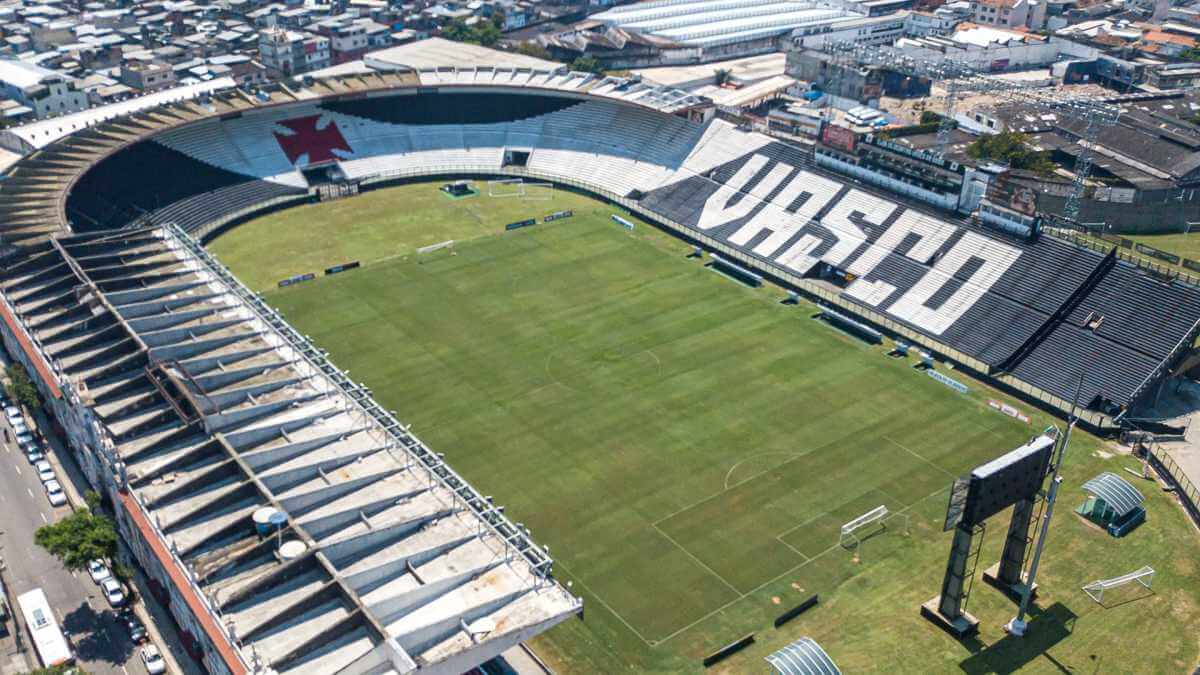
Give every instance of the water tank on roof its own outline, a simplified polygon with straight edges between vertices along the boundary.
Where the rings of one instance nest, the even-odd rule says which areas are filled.
[[[253,513],[252,517],[257,533],[261,536],[265,536],[271,534],[275,527],[272,521],[274,517],[283,515],[279,510],[273,507],[267,506],[259,509]]]
[[[307,547],[304,542],[297,540],[290,540],[285,542],[280,546],[279,551],[280,558],[284,561],[288,561],[297,558],[306,552]]]

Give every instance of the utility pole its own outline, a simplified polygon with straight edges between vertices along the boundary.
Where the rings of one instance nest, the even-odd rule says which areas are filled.
[[[1060,469],[1070,438],[1072,430],[1078,421],[1077,408],[1084,375],[1080,374],[1072,406],[1070,419],[1052,464],[1052,476],[1047,498],[1046,511],[1038,537],[1026,582],[1022,588],[1021,599],[1017,615],[1004,627],[1007,632],[1017,637],[1022,637],[1025,633],[1028,624],[1025,618],[1032,595],[1042,552],[1045,543],[1054,509],[1058,490],[1061,483]]]

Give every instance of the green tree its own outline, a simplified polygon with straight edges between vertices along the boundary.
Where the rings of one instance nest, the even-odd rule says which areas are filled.
[[[1018,132],[1005,131],[995,134],[982,136],[967,147],[967,155],[978,160],[994,160],[1007,163],[1012,168],[1032,171],[1045,175],[1053,172],[1054,166],[1046,153],[1034,150],[1030,145],[1028,136]]]
[[[35,532],[34,542],[60,560],[65,568],[71,571],[85,570],[89,561],[95,559],[111,560],[115,556],[117,545],[117,533],[114,522],[105,516],[96,514],[87,509],[79,509],[68,516],[54,523],[40,527]]]
[[[492,47],[500,40],[502,33],[492,22],[480,22],[475,25],[469,25],[462,19],[456,19],[442,28],[441,37],[455,41],[477,44],[487,47]]]
[[[921,113],[920,120],[920,124],[924,125],[929,124],[940,124],[943,116],[935,112],[926,110]]]
[[[591,73],[602,76],[605,72],[599,61],[593,57],[587,56],[580,56],[573,61],[570,65],[571,71]]]
[[[730,69],[724,68],[719,68],[714,71],[714,78],[716,86],[722,86],[730,81],[732,74]]]
[[[539,59],[551,60],[552,56],[545,47],[538,43],[533,41],[526,41],[518,44],[515,50],[517,53]]]
[[[440,36],[450,40],[462,42],[470,42],[473,35],[472,29],[461,19],[455,19],[448,24],[441,28]]]
[[[500,29],[493,22],[481,22],[474,27],[474,32],[473,39],[468,41],[487,47],[491,47],[497,44],[502,36]]]
[[[7,389],[12,398],[31,409],[37,409],[41,404],[39,392],[23,366],[19,364],[14,364],[5,369],[6,375],[9,382]]]
[[[26,675],[89,675],[89,673],[79,666],[71,665],[59,665],[46,668],[37,668]]]

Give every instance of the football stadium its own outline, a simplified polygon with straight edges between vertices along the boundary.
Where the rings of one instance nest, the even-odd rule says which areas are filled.
[[[31,372],[92,484],[113,497],[121,533],[201,664],[212,673],[463,673],[522,643],[555,672],[1191,672],[1200,657],[1200,538],[1179,497],[1148,479],[1145,462],[1113,448],[1138,409],[1161,396],[1200,333],[1200,287],[1158,277],[1108,252],[1051,234],[1019,238],[817,167],[811,151],[697,112],[695,96],[627,79],[555,70],[446,67],[303,79],[273,88],[177,101],[53,134],[0,182],[0,333],[9,352]],[[1003,628],[1020,610],[1024,635]]]

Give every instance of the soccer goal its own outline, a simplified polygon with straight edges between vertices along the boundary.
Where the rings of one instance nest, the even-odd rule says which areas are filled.
[[[524,197],[526,193],[526,185],[523,179],[517,178],[511,179],[488,180],[488,197]]]
[[[883,504],[843,524],[840,529],[838,545],[847,549],[860,549],[864,539],[888,529],[889,520],[898,519],[903,522],[904,534],[909,534],[909,516],[904,513],[892,512]]]
[[[1082,587],[1082,590],[1098,603],[1103,604],[1104,591],[1134,582],[1141,584],[1145,589],[1150,589],[1156,571],[1150,566],[1145,566],[1133,572],[1115,578],[1097,580]]]
[[[488,196],[493,197],[509,197],[535,201],[548,201],[554,199],[554,185],[550,183],[526,182],[520,178],[488,180]]]
[[[554,199],[554,185],[549,183],[526,183],[523,197],[528,200],[539,201],[548,201]]]
[[[451,256],[456,255],[454,250],[455,240],[448,240],[442,242],[418,248],[415,250],[417,263],[421,264],[433,254],[439,251],[448,251]]]

